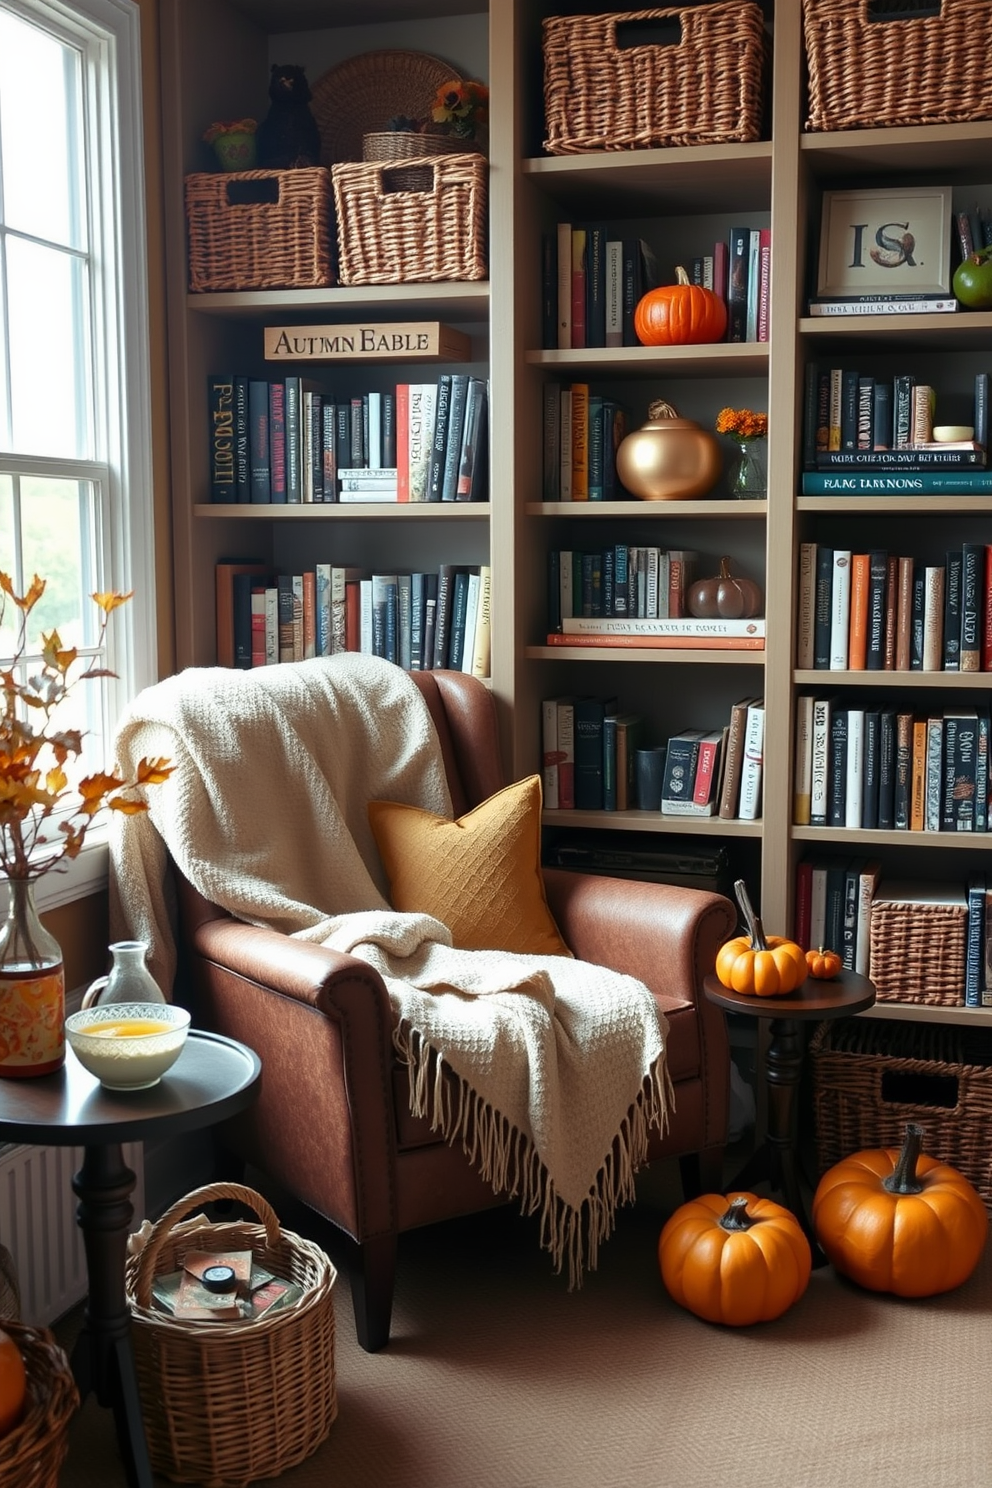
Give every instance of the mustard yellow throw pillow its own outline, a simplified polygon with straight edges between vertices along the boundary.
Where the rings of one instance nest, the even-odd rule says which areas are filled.
[[[503,789],[455,822],[415,807],[391,802],[369,802],[369,821],[389,880],[391,905],[397,911],[429,914],[449,927],[455,948],[509,951],[524,954],[571,956],[560,935],[547,904],[540,862],[541,780],[537,774]]]

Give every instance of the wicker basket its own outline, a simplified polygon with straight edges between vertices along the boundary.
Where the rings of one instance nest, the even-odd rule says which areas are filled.
[[[377,163],[338,163],[331,168],[337,218],[340,283],[347,285],[479,280],[487,276],[485,248],[487,161],[479,152],[408,160],[399,168]]]
[[[803,0],[803,19],[809,82],[809,114],[805,128],[816,131],[967,121],[992,117],[992,69],[988,66],[992,46],[992,0],[942,0],[938,14],[933,14],[932,0],[902,0],[896,17],[882,13],[870,20],[871,0]],[[902,19],[916,8],[923,13]]]
[[[870,932],[870,973],[878,1000],[941,1006],[963,1006],[964,998],[968,904],[903,902],[875,897],[871,907]]]
[[[992,1147],[988,1135],[992,1118],[992,1034],[982,1030],[971,1031],[950,1025],[904,1024],[859,1018],[835,1020],[819,1025],[810,1044],[819,1173],[858,1150],[901,1146],[907,1122],[917,1122],[925,1129],[924,1152],[957,1168],[973,1183],[988,1207],[992,1207]]]
[[[320,1247],[280,1227],[277,1217],[262,1195],[236,1184],[214,1184],[197,1189],[171,1207],[152,1228],[142,1247],[128,1258],[126,1270],[136,1368],[152,1468],[173,1480],[221,1488],[276,1476],[309,1457],[326,1438],[337,1413],[334,1352],[333,1266]],[[252,1322],[194,1322],[175,1318],[153,1306],[151,1287],[154,1276],[181,1268],[181,1256],[191,1248],[211,1251],[250,1250],[260,1265],[305,1289],[298,1303]],[[263,1223],[208,1224],[200,1220],[177,1224],[194,1209],[219,1199],[232,1199],[253,1209]]]
[[[553,154],[757,140],[762,133],[767,49],[761,7],[750,0],[722,0],[694,8],[653,9],[615,14],[550,17],[543,22],[544,94],[547,137],[543,148]],[[659,31],[659,44],[671,29],[676,44],[623,46],[622,23],[668,23],[665,31]]]
[[[394,165],[405,161],[466,152],[466,143],[451,136],[422,134],[398,131],[378,131],[363,134],[363,161]],[[394,189],[417,190],[422,179],[422,170],[416,168],[408,173],[396,169],[389,178]]]
[[[0,1439],[0,1482],[7,1488],[57,1488],[59,1473],[66,1454],[68,1425],[79,1403],[78,1391],[66,1356],[48,1329],[31,1327],[8,1319],[3,1321],[3,1329],[17,1344],[24,1360],[27,1377],[28,1400],[22,1422]]]
[[[289,170],[263,170],[223,173],[194,173],[185,177],[190,289],[196,292],[284,288],[324,287],[334,283],[331,258],[333,238],[330,173],[324,166]]]

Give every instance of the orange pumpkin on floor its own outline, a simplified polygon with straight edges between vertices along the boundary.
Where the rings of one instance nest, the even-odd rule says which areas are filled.
[[[707,1321],[733,1326],[745,1326],[778,1318],[804,1294],[811,1274],[811,1248],[795,1216],[781,1205],[747,1192],[725,1196],[709,1194],[683,1204],[664,1225],[659,1242],[659,1263],[665,1287],[675,1302]]]
[[[20,1421],[26,1396],[26,1371],[20,1350],[12,1337],[0,1329],[0,1436],[6,1435]]]
[[[956,1169],[920,1152],[924,1129],[911,1122],[901,1149],[862,1150],[836,1164],[822,1177],[814,1195],[812,1218],[818,1241],[835,1269],[868,1289],[908,1297],[924,1297],[950,1290],[962,1284],[974,1271],[986,1244],[989,1222],[981,1197],[966,1177]]]

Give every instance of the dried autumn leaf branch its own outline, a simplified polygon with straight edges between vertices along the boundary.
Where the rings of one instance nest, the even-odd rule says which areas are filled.
[[[27,652],[28,617],[45,592],[46,582],[36,575],[26,593],[18,596],[9,575],[0,570],[0,626],[10,603],[19,611],[15,652],[0,668],[3,708],[0,718],[0,870],[9,879],[36,878],[77,857],[97,813],[105,807],[126,814],[137,814],[149,809],[137,790],[163,783],[173,771],[167,760],[142,758],[132,779],[126,779],[116,770],[88,775],[72,788],[64,766],[83,752],[83,733],[56,725],[58,711],[78,682],[116,675],[94,663],[70,677],[79,658],[76,647],[64,647],[57,630],[42,635],[40,668],[21,681],[21,667]],[[103,642],[111,614],[132,596],[111,591],[90,596],[101,611],[99,645]],[[61,812],[54,833],[46,826],[55,811]]]

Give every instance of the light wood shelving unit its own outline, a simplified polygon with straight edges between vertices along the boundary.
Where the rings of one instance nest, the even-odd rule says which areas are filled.
[[[166,147],[177,650],[179,665],[214,663],[213,564],[220,556],[285,563],[324,544],[344,562],[491,561],[493,580],[492,689],[499,705],[508,768],[517,776],[540,769],[540,701],[566,692],[614,692],[651,719],[659,741],[684,726],[719,727],[737,697],[763,691],[766,703],[764,815],[760,823],[671,818],[641,813],[547,812],[548,827],[617,830],[727,841],[771,929],[791,927],[795,865],[812,850],[877,854],[891,876],[963,879],[985,863],[992,835],[838,831],[793,827],[791,797],[795,694],[813,687],[881,696],[989,700],[989,675],[828,673],[795,670],[797,558],[800,541],[941,550],[962,534],[987,535],[991,498],[821,498],[799,496],[804,363],[860,359],[881,369],[928,370],[934,385],[961,393],[988,355],[989,314],[821,320],[804,315],[822,190],[855,185],[942,184],[992,200],[992,123],[806,134],[800,5],[782,0],[763,5],[774,42],[769,139],[751,144],[550,157],[542,151],[541,20],[562,10],[550,0],[376,1],[361,27],[345,0],[303,4],[283,0],[161,0]],[[182,175],[205,166],[199,135],[212,118],[265,114],[269,63],[303,60],[312,81],[342,57],[378,47],[405,46],[443,56],[465,75],[486,76],[491,89],[489,283],[191,295],[186,290]],[[218,364],[261,365],[261,326],[305,321],[322,318],[441,318],[472,334],[472,362],[464,367],[491,379],[491,501],[472,508],[216,508],[206,503],[205,375]],[[772,228],[773,266],[769,344],[553,351],[540,348],[540,241],[558,220],[617,222],[656,245],[663,278],[735,223]],[[724,404],[769,409],[768,498],[761,502],[707,501],[544,504],[541,500],[542,386],[574,378],[624,399],[634,429],[659,395],[709,427]],[[546,647],[546,562],[550,548],[591,545],[609,530],[624,540],[696,548],[715,566],[725,551],[766,588],[765,653],[597,651]],[[887,1005],[876,1016],[992,1024],[992,1011]],[[484,60],[453,54],[442,13],[456,17]],[[365,369],[372,386],[387,386],[392,368]]]

